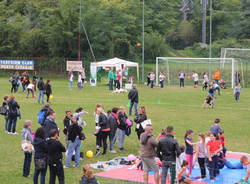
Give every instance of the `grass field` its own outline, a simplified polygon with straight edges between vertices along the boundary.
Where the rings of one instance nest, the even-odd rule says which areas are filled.
[[[181,145],[184,143],[183,137],[186,130],[190,128],[194,130],[195,135],[193,140],[197,140],[197,134],[201,132],[207,132],[212,124],[215,118],[219,117],[221,120],[221,126],[225,133],[227,150],[250,153],[250,127],[249,123],[250,99],[250,89],[243,89],[239,103],[235,102],[233,96],[232,89],[222,90],[222,95],[215,100],[216,108],[212,110],[202,109],[202,104],[205,98],[207,92],[200,91],[200,88],[196,89],[189,87],[182,89],[171,87],[164,88],[164,90],[157,88],[151,89],[144,86],[139,86],[139,104],[146,106],[148,118],[152,119],[154,135],[158,135],[161,129],[171,125],[175,126],[175,135]],[[68,84],[67,80],[52,80],[52,87],[54,98],[52,101],[52,107],[56,113],[56,121],[60,129],[63,130],[63,125],[64,113],[66,109],[74,110],[78,107],[82,107],[90,113],[82,118],[87,121],[87,127],[83,129],[87,138],[83,143],[82,151],[92,150],[95,151],[94,121],[93,112],[96,103],[102,103],[106,111],[115,106],[128,105],[127,94],[111,94],[106,85],[100,85],[97,87],[84,86],[83,91],[78,91],[75,84],[72,92],[67,89]],[[1,160],[0,165],[0,184],[29,184],[33,183],[32,178],[22,178],[22,168],[24,155],[21,149],[21,138],[20,131],[22,130],[24,120],[29,119],[33,121],[33,132],[40,126],[37,122],[37,112],[41,109],[42,105],[37,104],[37,99],[26,99],[24,94],[20,92],[16,96],[17,101],[21,107],[22,119],[17,121],[17,131],[20,135],[9,135],[4,132],[4,119],[2,115],[0,118],[1,125],[0,130],[0,156]],[[81,162],[81,166],[86,163],[93,163],[99,160],[107,160],[117,156],[126,156],[131,153],[138,154],[139,144],[133,127],[133,131],[131,136],[125,138],[125,152],[114,154],[109,153],[105,156],[100,156],[89,159],[85,159]],[[74,184],[78,183],[81,176],[81,168],[70,168],[65,171],[65,184]],[[0,97],[10,93],[10,84],[7,78],[0,78]],[[126,183],[122,182],[99,178],[101,183]],[[32,160],[31,174],[33,175],[34,165]],[[62,134],[60,140],[64,144],[64,137]],[[117,142],[114,148],[118,151]],[[49,178],[49,172],[47,172],[47,182]]]

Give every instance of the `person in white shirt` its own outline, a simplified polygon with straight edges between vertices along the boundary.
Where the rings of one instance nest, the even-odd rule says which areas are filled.
[[[159,79],[161,87],[162,89],[163,87],[165,78],[166,78],[163,73],[164,72],[160,72]]]
[[[219,97],[220,95],[220,87],[217,83],[213,82],[214,93],[217,89],[218,92]]]
[[[78,126],[82,127],[80,126],[84,125],[85,126],[88,124],[84,121],[82,121],[82,115],[84,114],[88,114],[88,112],[83,110],[83,109],[84,108],[80,107],[79,108],[78,107],[73,115],[73,117],[76,119]]]
[[[151,72],[150,77],[151,88],[155,87],[154,86],[155,75],[154,72]]]
[[[194,80],[194,88],[197,88],[198,86],[198,79],[199,81],[198,74],[195,72],[194,71],[192,76]]]
[[[35,87],[33,83],[30,83],[27,87],[27,94],[26,98],[30,97],[29,96],[30,91],[32,94],[32,98],[34,98],[34,87]]]
[[[180,71],[179,75],[180,83],[180,87],[184,87],[184,81],[185,75],[184,71]]]
[[[204,72],[203,77],[203,85],[202,90],[206,89],[204,90],[206,90],[208,86],[209,79],[208,78],[207,72]]]
[[[77,85],[79,90],[82,90],[83,86],[82,81],[82,77],[80,72],[78,72],[78,80]]]
[[[74,71],[70,71],[68,74],[69,82],[69,90],[72,90],[72,85],[74,77],[73,72]]]

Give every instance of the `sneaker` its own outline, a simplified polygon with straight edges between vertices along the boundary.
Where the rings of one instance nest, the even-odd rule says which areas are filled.
[[[101,152],[100,150],[97,150],[95,156],[99,155]]]
[[[69,166],[68,168],[65,164],[63,167],[65,169],[69,168]]]
[[[114,150],[111,150],[108,152],[113,153],[118,153]]]
[[[15,132],[11,134],[15,135],[19,135],[18,134],[17,132]]]
[[[210,180],[211,183],[215,183],[215,180],[213,179]]]
[[[103,152],[102,155],[106,155],[106,152]]]
[[[120,151],[124,151],[124,148],[119,148]]]
[[[10,132],[8,132],[8,134],[13,134]]]
[[[206,180],[204,178],[200,178],[196,180],[200,182],[201,182]]]

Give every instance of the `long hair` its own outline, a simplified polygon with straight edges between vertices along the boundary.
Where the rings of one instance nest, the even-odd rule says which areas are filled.
[[[139,108],[141,109],[141,113],[145,115],[146,115],[146,111],[145,106],[140,106]]]
[[[205,134],[201,133],[198,135],[201,137],[202,141],[202,143],[205,149]]]
[[[101,104],[97,104],[94,111],[96,113],[98,108],[101,107],[103,108],[103,105]]]
[[[93,172],[90,166],[90,165],[87,164],[83,166],[83,172],[86,178],[91,179],[89,178],[93,178]]]
[[[193,133],[193,130],[189,129],[186,131],[185,137],[183,138],[187,138],[187,136]]]
[[[49,84],[50,80],[47,80],[45,86],[46,89]]]

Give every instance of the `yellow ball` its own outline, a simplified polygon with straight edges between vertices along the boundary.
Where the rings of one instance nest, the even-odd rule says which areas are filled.
[[[51,94],[49,97],[50,101],[51,100],[53,99],[53,95]]]
[[[89,151],[86,152],[86,157],[89,158],[93,157],[93,152],[89,150]]]

